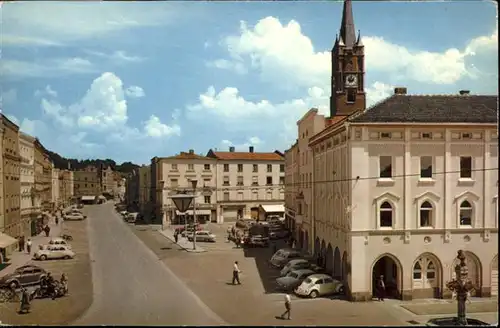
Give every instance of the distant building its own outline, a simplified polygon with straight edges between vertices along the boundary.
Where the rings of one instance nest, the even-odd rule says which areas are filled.
[[[22,132],[19,132],[19,139],[21,162],[20,172],[21,192],[21,215],[23,235],[28,238],[32,235],[31,222],[34,221],[39,214],[35,204],[36,189],[35,186],[35,145],[34,147],[35,138],[28,135]]]
[[[74,197],[80,198],[83,196],[93,196],[95,197],[101,195],[100,178],[98,169],[94,166],[87,166],[85,169],[79,170],[73,172],[74,178]]]

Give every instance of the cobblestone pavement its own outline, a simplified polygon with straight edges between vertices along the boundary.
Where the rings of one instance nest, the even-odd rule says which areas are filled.
[[[190,288],[206,304],[225,321],[233,325],[403,325],[407,323],[396,318],[379,303],[351,303],[338,299],[319,299],[311,300],[294,298],[292,308],[292,321],[283,321],[276,318],[284,311],[283,299],[284,295],[275,291],[267,292],[277,275],[277,271],[271,268],[267,268],[269,276],[264,284],[258,270],[255,257],[246,257],[244,249],[236,249],[229,245],[222,246],[224,249],[202,253],[190,253],[179,251],[179,247],[161,236],[158,232],[143,229],[139,232],[137,227],[131,227],[135,234],[180,278],[185,281]],[[230,284],[232,265],[236,260],[240,263],[242,285],[234,286]],[[252,252],[270,253],[270,250],[259,249]]]
[[[74,259],[67,260],[29,261],[28,263],[40,266],[52,273],[57,280],[63,272],[68,276],[69,288],[69,295],[55,300],[45,299],[33,299],[31,313],[21,315],[17,313],[19,307],[19,303],[6,303],[0,304],[0,320],[4,323],[19,325],[28,325],[32,324],[43,325],[62,325],[70,323],[78,317],[89,307],[92,302],[92,281],[88,249],[87,220],[82,221],[77,221],[65,222],[63,228],[64,232],[73,236],[72,247],[76,254]]]

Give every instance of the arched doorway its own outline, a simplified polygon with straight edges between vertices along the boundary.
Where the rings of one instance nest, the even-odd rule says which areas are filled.
[[[342,273],[342,265],[341,261],[342,261],[339,249],[340,248],[336,247],[334,253],[334,268],[333,277],[336,279],[341,279]]]
[[[320,250],[321,260],[322,260],[320,266],[324,268],[325,268],[326,262],[326,244],[324,240],[322,240],[321,243],[321,252]]]
[[[465,262],[467,266],[468,270],[468,278],[477,288],[471,292],[471,296],[480,296],[480,292],[482,286],[481,273],[482,275],[481,264],[479,260],[476,255],[468,251],[464,251],[465,258]],[[460,263],[458,259],[455,258],[452,264],[451,269],[451,276],[454,280],[456,277],[455,267]]]
[[[325,266],[326,272],[333,275],[334,271],[334,254],[333,249],[330,243],[329,242],[326,253]]]
[[[304,232],[301,230],[299,230],[299,248],[302,249],[303,249],[304,243]]]
[[[314,254],[317,259],[321,253],[321,248],[320,250],[321,245],[320,241],[318,237],[316,237],[314,245]]]
[[[412,298],[441,298],[442,294],[442,266],[440,261],[434,254],[428,253],[424,253],[417,258],[412,267]]]
[[[307,229],[304,234],[304,248],[308,253],[310,249],[308,232]]]
[[[390,254],[382,254],[374,263],[372,269],[372,295],[376,295],[375,289],[376,287],[376,282],[379,277],[383,276],[384,281],[386,289],[386,298],[394,298],[401,299],[401,290],[403,273],[402,272],[402,266],[400,262],[394,255]]]
[[[494,297],[498,297],[498,253],[494,258],[491,265],[491,271],[490,278],[491,276],[490,284],[491,296]]]

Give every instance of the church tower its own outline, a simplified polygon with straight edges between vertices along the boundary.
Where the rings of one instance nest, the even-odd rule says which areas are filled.
[[[332,71],[331,84],[330,111],[330,116],[341,115],[348,115],[358,111],[364,111],[366,104],[366,99],[364,89],[364,49],[359,30],[356,38],[356,34],[352,10],[352,4],[351,0],[344,0],[342,19],[340,30],[340,35],[337,35],[331,54]]]

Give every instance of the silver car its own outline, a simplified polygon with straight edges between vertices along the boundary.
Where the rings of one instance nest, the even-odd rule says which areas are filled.
[[[196,241],[205,242],[216,242],[216,236],[209,231],[196,231]],[[188,235],[188,239],[189,241],[193,241],[193,237],[192,235]]]
[[[75,254],[71,249],[65,246],[61,245],[49,245],[41,249],[39,249],[34,255],[34,259],[40,260],[43,261],[49,259],[69,259],[74,258]]]
[[[302,282],[304,280],[309,276],[316,273],[312,270],[308,269],[301,269],[297,270],[294,270],[288,273],[286,276],[277,278],[276,281],[278,288],[284,290],[293,290],[299,286]]]

